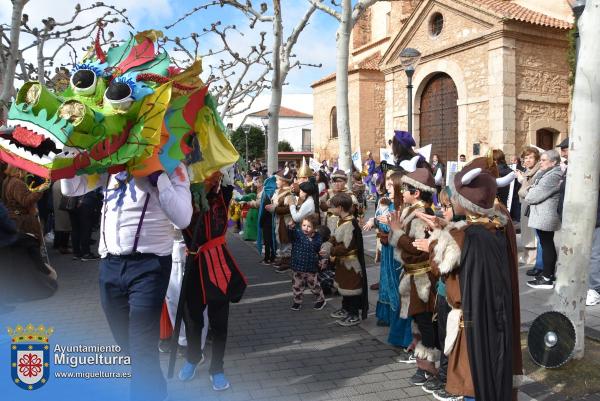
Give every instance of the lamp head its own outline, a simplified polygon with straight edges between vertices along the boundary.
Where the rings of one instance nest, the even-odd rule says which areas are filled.
[[[569,3],[571,7],[576,18],[579,18],[582,14],[584,10],[586,4],[586,0],[569,0]]]
[[[406,70],[412,68],[413,72],[421,57],[421,53],[417,50],[413,48],[406,48],[401,51],[399,56],[401,64]]]

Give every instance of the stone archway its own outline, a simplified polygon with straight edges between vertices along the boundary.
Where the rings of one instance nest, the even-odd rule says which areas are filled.
[[[456,102],[458,111],[457,120],[458,154],[471,154],[468,150],[467,121],[467,89],[463,72],[457,63],[448,58],[444,58],[430,61],[418,66],[413,79],[413,84],[416,89],[414,94],[413,105],[413,133],[415,139],[420,146],[428,144],[420,141],[420,118],[421,98],[424,90],[431,78],[440,73],[445,73],[451,78],[456,88],[457,98]]]
[[[458,156],[458,108],[457,103],[458,95],[456,86],[449,75],[442,73],[438,73],[431,77],[424,87],[420,100],[420,113],[419,118],[420,140],[421,146],[432,144],[432,149],[431,154],[438,154],[444,163],[450,160],[457,160]]]

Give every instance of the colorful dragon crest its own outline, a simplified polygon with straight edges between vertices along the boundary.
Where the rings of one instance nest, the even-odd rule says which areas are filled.
[[[170,65],[169,54],[157,45],[162,32],[151,30],[132,35],[126,43],[104,52],[99,44],[99,30],[94,47],[72,71],[69,87],[63,93],[54,93],[38,82],[27,82],[20,88],[8,114],[8,129],[0,132],[0,158],[9,164],[41,177],[52,180],[84,174],[113,173],[126,171],[133,177],[147,176],[157,171],[172,173],[181,161],[187,160],[193,183],[200,183],[217,171],[236,162],[239,155],[224,134],[224,128],[216,109],[215,99],[208,93],[208,88],[199,78],[202,68],[200,59],[184,70]]]

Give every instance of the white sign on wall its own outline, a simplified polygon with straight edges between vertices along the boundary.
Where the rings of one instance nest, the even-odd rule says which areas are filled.
[[[354,166],[358,171],[362,171],[362,165],[360,148],[352,154],[352,162]]]

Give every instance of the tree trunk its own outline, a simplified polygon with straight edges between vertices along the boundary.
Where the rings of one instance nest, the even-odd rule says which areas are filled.
[[[600,62],[600,43],[597,39],[600,35],[600,0],[589,0],[578,24],[581,38],[581,45],[577,65],[573,98],[570,137],[569,159],[561,233],[561,241],[557,266],[557,278],[553,305],[568,316],[575,326],[577,339],[575,347],[574,359],[581,359],[584,355],[585,299],[588,288],[588,275],[593,233],[595,227],[600,175],[600,159],[596,156],[600,145],[600,136],[596,130],[600,125],[600,73],[598,69]]]
[[[336,97],[337,121],[339,148],[339,168],[347,172],[352,170],[351,149],[351,135],[349,121],[348,88],[348,70],[350,34],[352,29],[352,7],[351,0],[342,0],[342,6],[341,19],[336,38],[336,65]],[[348,184],[351,185],[352,180],[348,179]]]
[[[37,68],[38,82],[43,85],[45,85],[45,75],[44,58],[44,54],[43,50],[45,42],[45,38],[47,34],[45,30],[44,32],[38,39],[39,42],[37,46]]]
[[[13,7],[11,20],[10,41],[11,41],[6,66],[2,80],[2,86],[0,94],[0,119],[1,119],[14,91],[14,79],[16,68],[19,58],[19,40],[21,25],[22,15],[24,7],[28,0],[13,0]]]
[[[283,32],[281,11],[280,0],[273,0],[274,14],[273,26],[274,40],[272,52],[273,72],[271,86],[271,100],[269,108],[268,148],[267,153],[267,166],[269,175],[275,173],[278,169],[278,140],[279,114],[282,97],[282,88],[283,82],[281,61],[282,41]]]

